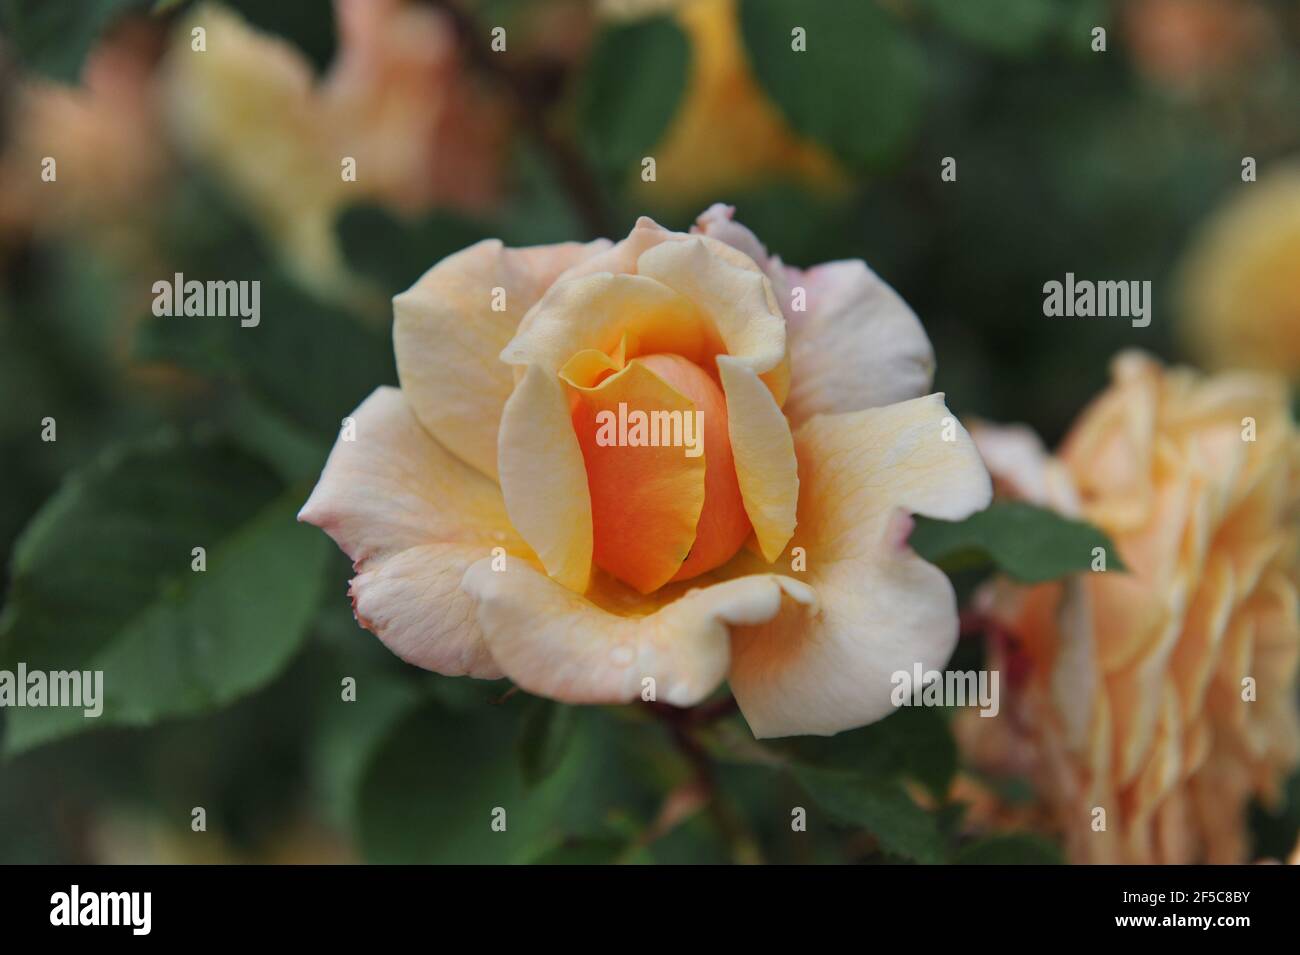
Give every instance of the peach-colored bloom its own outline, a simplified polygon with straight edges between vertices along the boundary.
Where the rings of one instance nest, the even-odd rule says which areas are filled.
[[[1203,226],[1181,268],[1180,297],[1186,339],[1203,362],[1215,368],[1238,366],[1281,372],[1293,380],[1300,378],[1300,165],[1294,162],[1263,171],[1258,182],[1237,185],[1238,194]]]
[[[161,142],[161,125],[153,76],[157,40],[148,21],[125,20],[95,48],[85,62],[79,87],[28,78],[17,88],[10,136],[0,168],[6,187],[0,195],[0,228],[64,233],[75,230],[79,237],[93,237],[103,249],[125,257],[139,252],[142,211],[164,181],[171,157]],[[46,159],[53,160],[53,180],[43,178]]]
[[[991,731],[1015,733],[1074,862],[1242,862],[1249,856],[1244,817],[1250,798],[1272,799],[1300,750],[1295,677],[1300,651],[1296,588],[1300,517],[1300,439],[1290,418],[1285,387],[1279,380],[1241,372],[1206,378],[1186,369],[1167,370],[1141,353],[1125,353],[1113,363],[1113,384],[1082,415],[1054,459],[1027,432],[974,426],[974,437],[1001,490],[1091,521],[1109,533],[1130,573],[1093,572],[1062,582],[1023,588],[1002,581],[986,596],[991,611],[1017,638],[1000,660],[1025,674],[1006,715]],[[1105,809],[1105,831],[1095,830],[1096,809]]]
[[[955,599],[947,577],[902,544],[912,512],[957,520],[987,505],[989,478],[964,430],[943,440],[949,416],[940,394],[928,394],[933,354],[916,316],[862,261],[834,262],[805,271],[785,267],[720,205],[701,215],[692,234],[674,233],[642,218],[625,240],[511,249],[487,240],[443,260],[395,300],[394,339],[401,389],[380,388],[354,412],[355,440],[343,433],[300,517],[326,530],[355,562],[351,593],[357,618],[405,660],[445,674],[509,678],[530,692],[570,702],[615,703],[640,699],[652,685],[657,699],[684,707],[701,701],[727,679],[753,731],[760,736],[837,732],[889,714],[892,672],[945,663],[957,638]],[[635,410],[705,411],[704,455],[692,459],[676,447],[593,447],[585,409],[607,409],[621,402]],[[725,413],[725,430],[707,425]]]
[[[480,211],[496,197],[505,130],[504,115],[496,101],[485,99],[464,75],[452,27],[437,10],[401,0],[335,0],[340,52],[326,75],[318,80],[305,56],[290,44],[255,30],[236,14],[214,3],[201,6],[178,28],[168,59],[168,102],[172,131],[188,152],[213,169],[260,220],[306,278],[325,281],[340,268],[332,229],[334,217],[346,203],[380,202],[409,215],[439,204]],[[192,49],[192,29],[205,29],[206,52]],[[344,179],[344,157],[355,160],[355,182]]]

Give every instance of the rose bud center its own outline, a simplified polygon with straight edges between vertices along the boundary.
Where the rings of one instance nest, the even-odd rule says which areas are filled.
[[[631,359],[620,369],[610,368],[595,376],[593,386],[577,390],[571,419],[584,457],[591,501],[596,565],[644,594],[669,582],[689,579],[726,563],[739,549],[752,531],[738,485],[729,436],[726,400],[717,381],[696,364],[676,354],[650,354]]]

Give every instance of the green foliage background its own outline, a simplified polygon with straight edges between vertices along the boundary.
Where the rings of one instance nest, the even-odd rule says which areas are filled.
[[[0,551],[8,557],[0,630],[0,667],[108,669],[105,716],[95,723],[55,710],[0,710],[0,861],[362,859],[387,862],[795,861],[1055,862],[1052,842],[1020,834],[972,841],[947,790],[959,764],[946,711],[907,710],[852,734],[758,746],[736,715],[696,729],[643,707],[573,709],[511,692],[508,685],[444,679],[403,665],[352,621],[345,592],[349,563],[320,532],[293,522],[344,417],[378,384],[395,384],[386,302],[438,259],[487,235],[520,245],[624,233],[643,212],[681,229],[698,213],[634,187],[636,169],[670,125],[691,82],[691,48],[670,17],[605,27],[536,99],[583,166],[600,223],[573,196],[543,143],[515,131],[507,202],[482,220],[442,211],[412,222],[370,206],[347,209],[336,224],[347,262],[375,294],[348,305],[322,301],[295,281],[226,193],[195,168],[155,200],[160,248],[185,276],[261,279],[263,323],[159,321],[130,314],[139,289],[99,250],[73,236],[20,235],[0,243]],[[851,182],[834,198],[783,181],[722,191],[742,220],[791,265],[861,256],[920,314],[938,354],[938,387],[958,414],[1028,422],[1051,444],[1106,379],[1110,355],[1134,344],[1178,361],[1170,275],[1194,225],[1239,185],[1239,157],[1254,154],[1262,166],[1300,147],[1296,38],[1267,81],[1233,87],[1230,109],[1148,83],[1135,71],[1110,5],[1097,0],[742,0],[739,31],[760,87],[789,124],[836,156]],[[923,525],[917,547],[952,571],[962,589],[993,566],[1035,580],[1075,570],[1097,532],[1014,508],[960,528]],[[5,70],[73,82],[94,39],[125,11],[149,12],[150,2],[0,0]],[[1041,283],[1066,273],[1154,279],[1158,311],[1147,330],[1113,320],[1059,324],[1041,319]],[[336,47],[329,4],[235,4],[262,28],[288,39],[320,67]],[[1286,854],[1300,826],[1300,783],[1292,782],[1287,806],[1253,815],[1258,854]],[[718,798],[659,833],[665,794],[691,795],[702,755]],[[526,0],[461,4],[482,24],[526,22]],[[169,367],[185,387],[151,388],[131,372],[142,365]],[[812,806],[807,835],[790,833],[790,806]],[[190,574],[190,546],[207,544],[209,572]],[[1091,26],[1111,28],[1107,54],[1088,49]],[[811,53],[790,53],[791,25],[807,28]],[[509,806],[509,832],[489,831],[492,806]],[[959,181],[940,182],[941,157],[959,156]],[[112,346],[126,319],[134,329],[125,359]],[[208,810],[209,833],[189,832],[194,806]],[[57,418],[58,442],[39,441],[44,416]],[[341,678],[357,679],[357,702],[340,702]],[[979,648],[962,644],[961,664],[978,662]],[[182,3],[161,3],[153,16],[175,16]]]

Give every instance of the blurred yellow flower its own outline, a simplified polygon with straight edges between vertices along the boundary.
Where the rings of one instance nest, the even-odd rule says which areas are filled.
[[[833,158],[822,147],[796,134],[759,86],[747,58],[739,28],[736,0],[683,0],[640,2],[609,0],[602,6],[609,16],[624,16],[670,10],[686,35],[690,46],[689,78],[684,98],[664,138],[649,152],[656,160],[658,184],[670,184],[668,203],[692,205],[704,197],[781,180],[792,180],[808,186],[831,190],[842,187],[846,179]]]
[[[309,282],[329,285],[341,270],[331,225],[345,203],[381,202],[404,214],[419,213],[434,203],[479,210],[495,198],[505,129],[503,113],[462,78],[453,27],[435,10],[399,0],[335,0],[340,50],[328,73],[318,81],[304,55],[291,44],[253,29],[238,15],[214,3],[199,8],[177,30],[168,59],[167,99],[172,131],[187,152],[209,166],[242,199]],[[205,51],[194,50],[192,30],[203,28]],[[355,178],[344,172],[347,159],[355,161]]]
[[[1204,364],[1213,367],[1241,366],[1281,372],[1294,381],[1300,374],[1300,163],[1266,171],[1256,183],[1242,183],[1238,194],[1206,223],[1187,255],[1181,270],[1180,301],[1188,343]]]
[[[1300,437],[1289,415],[1285,386],[1277,379],[1241,372],[1206,378],[1186,369],[1167,370],[1143,354],[1125,353],[1113,363],[1113,384],[1084,412],[1054,459],[1025,431],[975,426],[971,432],[1001,492],[1086,518],[1108,532],[1130,572],[1091,572],[1065,582],[1026,587],[1000,581],[981,595],[985,610],[1012,635],[995,653],[995,665],[1008,673],[1015,697],[1002,720],[967,720],[963,728],[968,758],[1000,750],[1002,762],[1029,766],[1075,863],[1237,863],[1250,857],[1244,817],[1251,798],[1273,799],[1300,751],[1296,704],[1300,625],[1297,615],[1297,546],[1300,541]],[[1011,736],[994,747],[977,737],[989,731]]]

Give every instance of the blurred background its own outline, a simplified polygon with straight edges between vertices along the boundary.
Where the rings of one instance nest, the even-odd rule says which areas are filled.
[[[1029,423],[1051,447],[1107,379],[1110,357],[1127,346],[1209,369],[1237,364],[1300,373],[1300,4],[1286,0],[513,0],[186,3],[172,0],[13,0],[0,6],[0,552],[6,560],[0,667],[114,668],[124,674],[97,722],[40,711],[0,710],[0,861],[891,861],[896,855],[864,833],[816,831],[794,840],[787,821],[799,789],[752,748],[744,722],[723,720],[707,734],[721,798],[703,812],[695,769],[662,724],[631,708],[563,708],[496,685],[445,679],[405,666],[353,622],[345,595],[350,566],[323,534],[293,522],[345,416],[378,384],[395,384],[388,301],[443,256],[488,236],[517,246],[625,234],[639,214],[679,229],[720,200],[790,265],[863,257],[919,314],[938,353],[937,385],[958,415]],[[937,834],[923,861],[976,860],[984,850],[952,783],[962,771],[946,716],[907,710],[863,731],[777,747],[816,764],[848,759],[902,785]],[[1065,275],[1153,282],[1153,322],[1044,319],[1042,284]],[[153,283],[184,278],[261,281],[261,323],[154,317]],[[1300,829],[1300,779],[1292,778],[1283,804],[1252,812],[1254,856],[1286,858]],[[522,838],[493,842],[481,806],[510,803]],[[208,540],[227,569],[188,585],[193,541]],[[1016,860],[1059,859],[1050,837],[997,845]],[[791,22],[807,28],[806,62],[790,59]],[[343,679],[356,679],[356,702],[341,702]],[[956,159],[956,181],[940,178],[945,156]],[[193,832],[194,808],[205,809],[206,832]],[[1006,801],[1033,798],[1009,784]]]

